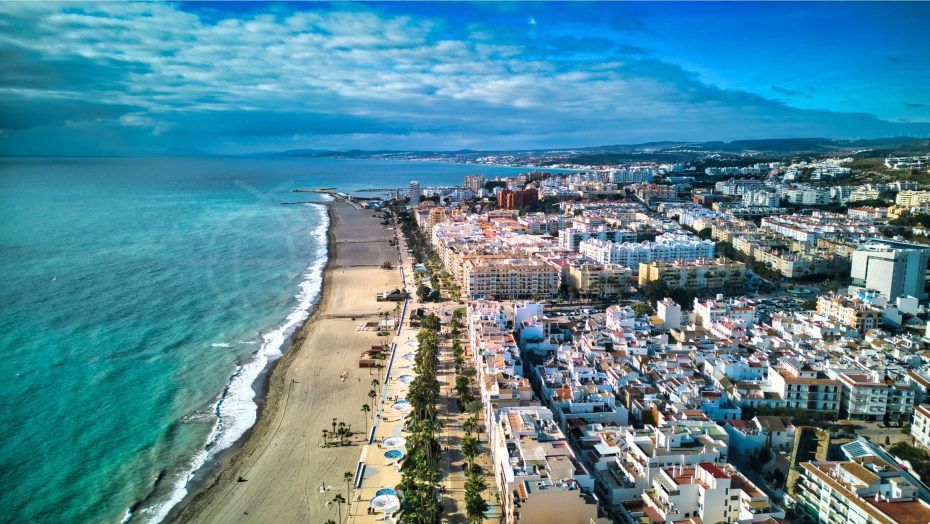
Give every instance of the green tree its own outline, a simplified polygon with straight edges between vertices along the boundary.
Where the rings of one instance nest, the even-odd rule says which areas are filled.
[[[469,377],[462,375],[458,375],[455,380],[455,390],[459,397],[463,399],[470,394],[471,390],[471,382]]]
[[[654,309],[649,304],[642,302],[638,302],[632,305],[632,309],[637,316],[650,315],[654,314]]]
[[[477,420],[475,416],[469,416],[463,424],[462,428],[466,435],[468,436],[474,433],[477,427]]]
[[[439,331],[440,327],[440,319],[435,315],[431,314],[426,316],[425,316],[421,322],[421,325],[428,330],[432,331],[434,335]]]
[[[345,480],[347,489],[345,497],[348,499],[350,498],[351,486],[351,482],[354,478],[354,474],[350,471],[346,471],[343,475],[343,479]]]
[[[462,452],[466,459],[468,464],[468,470],[471,471],[474,466],[474,459],[480,454],[481,450],[480,442],[474,436],[466,435],[463,439],[461,445]]]
[[[465,503],[466,515],[469,521],[479,524],[483,518],[488,509],[488,504],[484,499],[483,494],[487,487],[486,483],[482,474],[477,472],[471,472],[466,480],[465,493]]]
[[[481,432],[480,424],[477,424],[480,414],[483,409],[483,404],[480,399],[476,399],[468,403],[466,407],[466,411],[472,413],[476,420],[476,428],[478,437],[480,440]]]
[[[369,415],[370,411],[371,413],[371,408],[368,404],[364,404],[361,406],[361,410],[364,414],[365,426],[365,432],[367,435],[368,431],[367,426]]]

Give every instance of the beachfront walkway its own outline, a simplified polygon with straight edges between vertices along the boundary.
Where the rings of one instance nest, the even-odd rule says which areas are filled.
[[[418,330],[407,323],[410,312],[422,307],[438,316],[446,328],[452,309],[462,306],[454,302],[420,304],[415,297],[413,269],[403,236],[398,229],[398,244],[404,284],[410,298],[400,330],[392,345],[382,393],[374,417],[370,443],[363,447],[358,467],[347,521],[351,523],[373,523],[386,521],[384,512],[369,513],[375,499],[380,493],[389,495],[401,481],[398,452],[406,453],[404,423],[409,404],[399,403],[395,399],[405,399],[409,385],[415,376],[414,357],[417,348],[416,335]],[[441,344],[440,360],[438,374],[441,395],[437,415],[442,426],[439,442],[444,452],[440,462],[440,483],[443,488],[443,522],[467,523],[464,504],[465,471],[461,443],[464,437],[462,426],[469,414],[460,412],[454,391],[455,373],[450,340],[444,340]],[[493,498],[494,482],[488,447],[484,441],[484,451],[476,462],[485,469],[488,488],[486,499],[489,503],[488,517],[500,513]]]
[[[348,518],[348,522],[375,522],[383,519],[384,514],[371,515],[367,513],[372,501],[380,490],[392,490],[401,482],[400,459],[406,451],[404,425],[406,416],[411,406],[404,400],[410,383],[414,376],[414,356],[417,348],[416,333],[412,328],[401,329],[401,334],[395,340],[379,406],[374,416],[374,425],[369,443],[363,447],[360,460],[361,465],[357,471],[356,486],[352,496],[352,503]]]
[[[400,265],[404,289],[409,297],[397,335],[391,345],[391,351],[379,401],[374,413],[369,443],[363,446],[357,470],[347,522],[362,523],[385,521],[384,512],[369,514],[373,499],[380,493],[388,494],[401,482],[400,458],[406,453],[404,423],[411,406],[404,401],[409,386],[415,376],[414,358],[417,347],[416,335],[418,330],[408,325],[410,312],[420,307],[415,297],[413,270],[403,236],[398,229],[397,234]]]

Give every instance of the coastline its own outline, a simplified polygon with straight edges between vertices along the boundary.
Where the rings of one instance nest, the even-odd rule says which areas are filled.
[[[281,357],[270,364],[254,384],[258,409],[256,422],[233,445],[217,454],[189,483],[188,494],[166,517],[165,521],[178,522],[262,521],[313,517],[327,511],[318,493],[317,483],[321,481],[335,489],[343,485],[342,472],[354,469],[358,454],[363,422],[359,406],[368,400],[366,394],[371,387],[369,371],[349,365],[371,344],[380,342],[373,332],[356,332],[353,326],[392,307],[394,303],[375,303],[373,293],[401,285],[398,272],[379,269],[382,259],[396,261],[396,247],[386,249],[391,230],[381,226],[368,209],[360,210],[339,201],[325,202],[329,218],[327,259],[320,293],[311,314],[291,336]],[[324,421],[329,421],[334,415],[352,425],[356,433],[352,446],[319,448]],[[280,469],[287,466],[305,473],[312,471],[314,483],[297,486],[296,479],[288,479]],[[318,391],[333,385],[333,403],[305,411],[298,408],[326,395]],[[333,334],[339,338],[338,359],[321,358],[328,342],[334,344]],[[263,496],[270,489],[275,489],[281,496],[301,502],[294,508],[294,501],[281,505],[282,501]],[[339,410],[338,403],[353,396],[359,401]],[[362,306],[358,314],[346,314],[346,306],[354,307]],[[380,276],[385,281],[379,289],[372,280]],[[348,380],[340,381],[340,373],[348,373]],[[289,510],[294,510],[294,515],[283,515]]]
[[[256,420],[239,438],[228,447],[219,451],[196,471],[186,486],[187,493],[180,502],[171,508],[163,520],[165,522],[178,522],[188,518],[189,507],[196,507],[198,500],[204,498],[208,491],[225,481],[231,470],[235,469],[240,452],[245,453],[254,433],[261,432],[269,417],[265,417],[266,405],[276,409],[280,401],[283,389],[281,384],[274,388],[276,371],[279,367],[283,368],[278,379],[279,383],[297,349],[305,338],[306,334],[325,298],[327,291],[327,275],[334,260],[335,246],[333,201],[313,202],[325,206],[328,222],[326,234],[327,242],[327,254],[323,269],[322,282],[319,293],[308,316],[290,336],[282,348],[282,356],[274,360],[264,367],[251,387],[255,390]]]

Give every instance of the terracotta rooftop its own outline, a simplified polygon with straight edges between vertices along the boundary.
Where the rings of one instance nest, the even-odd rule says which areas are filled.
[[[925,524],[930,522],[930,506],[920,500],[908,501],[896,501],[880,500],[874,496],[866,499],[871,505],[875,506],[878,510],[892,518],[896,522],[902,524]]]

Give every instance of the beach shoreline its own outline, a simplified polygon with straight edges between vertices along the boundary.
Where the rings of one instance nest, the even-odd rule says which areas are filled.
[[[329,222],[326,233],[327,243],[327,255],[323,270],[323,280],[318,297],[311,307],[310,314],[292,334],[282,348],[282,356],[270,362],[261,372],[258,378],[252,386],[255,393],[254,401],[256,405],[256,421],[229,447],[220,451],[200,468],[186,486],[188,492],[181,502],[174,506],[165,517],[164,522],[181,522],[186,520],[189,506],[204,505],[207,492],[226,480],[224,473],[235,468],[240,452],[246,453],[246,448],[254,433],[267,429],[260,426],[269,419],[264,415],[266,406],[277,406],[283,391],[282,386],[272,387],[276,371],[281,365],[286,369],[304,338],[327,294],[327,274],[333,261],[335,249],[333,201],[323,201],[314,204],[325,206]]]
[[[394,303],[375,303],[374,292],[401,286],[398,271],[385,271],[379,267],[384,260],[396,261],[396,248],[387,245],[393,230],[384,228],[368,209],[360,210],[339,201],[325,203],[329,217],[327,259],[319,297],[310,315],[291,337],[281,358],[269,364],[254,386],[258,408],[257,420],[234,445],[222,451],[196,475],[189,485],[189,495],[169,513],[165,521],[178,522],[262,521],[314,517],[327,511],[316,485],[298,485],[276,474],[288,469],[336,488],[343,486],[342,471],[354,470],[360,445],[320,448],[322,424],[335,415],[352,425],[359,441],[363,414],[359,410],[370,387],[369,372],[352,365],[367,345],[380,342],[374,334],[355,331],[356,320],[346,310],[358,308],[357,318],[368,318],[392,307]],[[354,397],[359,401],[348,409],[339,409],[335,402],[325,406],[313,406],[315,400],[337,392],[328,389],[338,390],[337,402]],[[262,494],[275,489],[279,496],[297,501],[284,507]],[[328,359],[320,358],[328,344],[339,353]],[[372,288],[379,277],[384,288]],[[304,411],[298,408],[308,405],[317,408]],[[348,380],[340,381],[341,373],[348,374]]]

